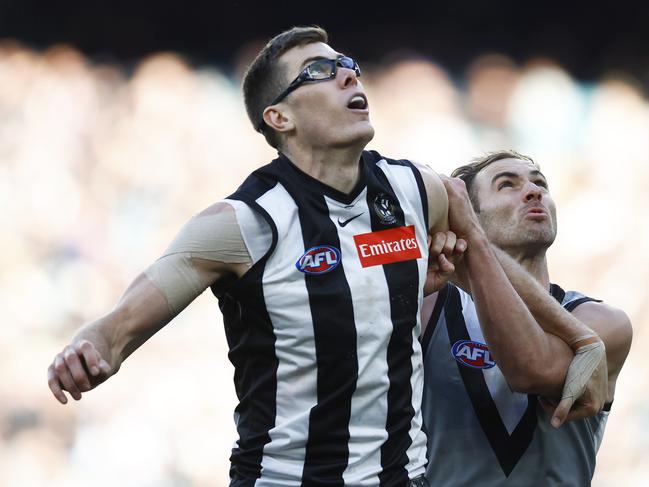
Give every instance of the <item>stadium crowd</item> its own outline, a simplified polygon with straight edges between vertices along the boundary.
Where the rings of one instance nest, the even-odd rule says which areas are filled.
[[[128,370],[80,402],[63,407],[51,397],[43,372],[47,363],[81,324],[109,309],[134,275],[159,256],[180,226],[196,211],[233,192],[251,170],[274,156],[262,137],[252,131],[243,109],[239,76],[210,67],[193,67],[176,53],[157,53],[130,67],[95,63],[70,46],[58,45],[40,53],[7,39],[0,42],[0,302],[5,318],[0,330],[0,486],[208,486],[227,479],[229,450],[235,437],[232,415],[235,400],[221,319],[215,299],[206,293],[124,365]],[[413,54],[393,53],[382,63],[362,65],[376,137],[370,145],[385,154],[427,162],[442,174],[489,149],[512,148],[535,157],[548,177],[560,214],[558,239],[551,251],[551,273],[558,281],[625,309],[635,327],[634,344],[620,381],[593,482],[593,486],[640,486],[649,475],[643,453],[649,449],[649,366],[641,351],[649,342],[649,261],[645,255],[649,244],[649,191],[649,103],[638,82],[623,73],[611,73],[596,82],[579,82],[551,59],[530,59],[522,66],[498,53],[475,59],[461,79],[451,78],[442,66]]]

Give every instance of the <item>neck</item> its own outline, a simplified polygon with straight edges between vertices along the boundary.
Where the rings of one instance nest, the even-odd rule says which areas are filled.
[[[359,146],[339,148],[321,148],[315,149],[311,147],[306,148],[291,143],[291,147],[284,148],[283,152],[298,168],[310,176],[331,187],[346,194],[352,191],[360,177],[360,169],[359,162],[364,146]]]
[[[546,255],[546,249],[534,252],[531,252],[518,249],[503,249],[523,267],[528,272],[546,289],[549,289],[550,283]]]

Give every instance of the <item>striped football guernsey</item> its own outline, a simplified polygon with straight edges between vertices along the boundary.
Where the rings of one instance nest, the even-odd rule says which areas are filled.
[[[251,174],[227,201],[235,208],[246,243],[258,254],[254,242],[264,241],[246,223],[262,217],[265,224],[256,226],[262,234],[265,227],[271,244],[242,278],[225,288],[213,288],[223,312],[230,359],[235,367],[235,386],[239,402],[234,414],[239,436],[231,456],[231,486],[400,486],[425,471],[426,442],[420,410],[423,382],[419,314],[427,264],[427,199],[421,175],[409,161],[388,160],[373,152],[362,153],[359,182],[349,195],[339,192],[302,172],[283,155]]]
[[[448,283],[441,291],[422,340],[425,369],[425,384],[422,410],[428,436],[428,457],[427,477],[432,487],[452,487],[474,485],[487,485],[491,487],[582,487],[589,486],[594,472],[596,456],[604,431],[608,410],[590,418],[567,422],[557,430],[550,425],[550,417],[538,404],[536,396],[513,392],[490,355],[479,324],[475,306],[470,295]],[[565,292],[553,283],[549,292],[570,312],[585,301],[596,301],[574,291]]]

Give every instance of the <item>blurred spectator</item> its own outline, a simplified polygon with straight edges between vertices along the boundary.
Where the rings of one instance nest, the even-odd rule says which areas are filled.
[[[257,165],[273,156],[262,138],[251,129],[243,109],[238,82],[211,67],[193,68],[176,53],[159,53],[141,61],[129,76],[118,66],[93,64],[71,46],[55,46],[40,54],[9,40],[0,41],[0,275],[0,306],[6,315],[0,331],[0,486],[200,486],[227,485],[228,453],[235,436],[231,416],[235,401],[221,320],[214,298],[202,297],[125,364],[127,370],[77,403],[63,407],[49,395],[44,368],[77,327],[110,307],[130,280],[159,254],[191,214],[234,191],[237,183]],[[597,84],[578,83],[552,60],[533,60],[521,68],[498,54],[478,58],[468,69],[465,81],[452,80],[441,66],[412,54],[364,71],[377,137],[371,145],[391,156],[414,158],[445,172],[483,151],[511,147],[533,155],[549,175],[562,216],[551,272],[558,281],[626,309],[637,331],[628,364],[622,374],[593,486],[641,486],[649,474],[643,455],[647,448],[649,367],[638,351],[648,345],[649,259],[648,192],[644,189],[649,176],[649,104],[629,78],[616,74]],[[131,384],[148,384],[135,390]]]

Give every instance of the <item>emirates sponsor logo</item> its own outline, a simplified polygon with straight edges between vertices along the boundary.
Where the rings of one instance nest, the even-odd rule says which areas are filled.
[[[415,235],[415,227],[411,225],[380,231],[356,235],[355,234],[354,238],[358,254],[362,267],[367,267],[417,259],[421,257],[421,251]]]

